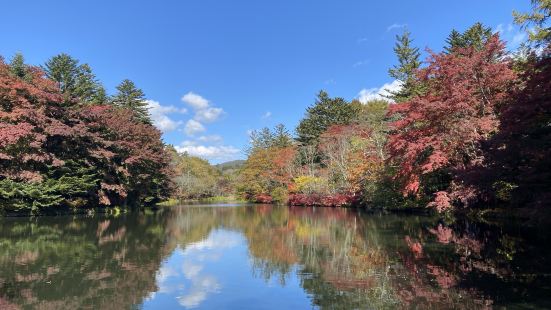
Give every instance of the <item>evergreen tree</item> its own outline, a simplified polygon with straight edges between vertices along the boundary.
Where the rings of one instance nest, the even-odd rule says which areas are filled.
[[[78,73],[76,79],[74,91],[73,96],[79,99],[83,103],[101,104],[105,104],[107,101],[105,90],[96,77],[88,64],[83,64],[78,67]]]
[[[112,101],[114,105],[120,107],[127,108],[133,111],[138,119],[144,123],[151,123],[151,120],[150,120],[144,93],[141,89],[137,88],[133,82],[128,79],[124,79],[117,87],[117,94],[113,97]]]
[[[464,45],[463,39],[463,35],[458,31],[454,29],[453,29],[446,40],[446,44],[447,44],[444,48],[445,52],[449,54],[453,52],[453,48]]]
[[[265,150],[271,148],[283,148],[288,147],[293,145],[293,139],[283,124],[279,124],[272,130],[266,127],[259,131],[253,131],[250,135],[250,143],[251,145],[248,151],[249,154],[261,149]]]
[[[547,0],[531,0],[533,11],[529,13],[525,13],[513,12],[515,23],[522,26],[525,29],[532,25],[532,29],[528,31],[529,40],[537,46],[539,46],[551,43],[551,28],[548,24],[548,21],[551,16],[551,1]]]
[[[422,88],[416,77],[416,73],[420,66],[421,65],[419,49],[412,46],[412,40],[410,37],[410,32],[406,31],[401,35],[397,35],[396,38],[397,41],[395,46],[394,51],[398,58],[398,65],[389,70],[389,75],[402,83],[402,88],[398,91],[391,92],[390,97],[393,101],[398,102],[406,101],[422,92]]]
[[[77,82],[77,78],[79,74],[78,65],[78,61],[67,54],[64,53],[51,57],[45,64],[44,69],[48,78],[58,83],[62,93],[65,95],[65,101],[67,102],[71,101],[75,90],[75,86]]]
[[[292,145],[293,144],[293,140],[291,136],[286,128],[283,124],[279,124],[274,128],[273,139],[274,143],[273,141],[274,146],[279,148],[288,147]]]
[[[28,75],[29,74],[28,70],[28,66],[25,64],[23,54],[19,52],[14,55],[14,56],[9,64],[9,69],[11,74],[18,77],[23,79],[28,80],[30,79]]]
[[[316,144],[320,135],[333,125],[344,124],[349,124],[356,113],[355,106],[350,104],[342,98],[330,98],[328,94],[322,90],[317,96],[315,104],[307,108],[306,115],[300,122],[296,130],[298,135],[298,141],[306,145]]]
[[[448,54],[455,53],[459,53],[463,49],[470,47],[473,47],[477,52],[483,49],[488,41],[493,35],[491,27],[485,27],[482,23],[478,22],[462,33],[452,29],[452,31],[446,40],[447,46],[444,47],[444,49]]]
[[[81,104],[103,104],[107,101],[104,88],[97,79],[88,64],[79,65],[79,61],[66,54],[62,53],[51,58],[47,61],[44,67],[47,77],[59,83],[60,88],[65,97],[65,103],[73,103],[77,102]]]

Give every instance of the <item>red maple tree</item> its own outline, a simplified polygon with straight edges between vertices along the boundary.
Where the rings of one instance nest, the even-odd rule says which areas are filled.
[[[447,54],[443,53],[437,54],[432,53],[428,60],[428,66],[419,72],[420,81],[427,86],[427,92],[404,103],[395,104],[390,107],[390,115],[398,119],[392,123],[392,133],[389,138],[388,148],[390,155],[390,160],[398,166],[397,178],[403,182],[403,193],[417,195],[424,189],[426,194],[435,194],[436,198],[431,205],[441,210],[449,208],[454,201],[468,202],[474,195],[472,188],[463,188],[460,180],[454,177],[458,172],[471,166],[482,164],[484,157],[480,143],[491,136],[499,126],[498,111],[508,95],[507,89],[515,79],[515,74],[510,67],[509,61],[504,56],[504,45],[495,34],[480,51],[470,47],[459,53]],[[452,175],[452,184],[445,184],[433,192],[427,193],[428,188],[423,188],[423,177],[435,172],[444,170]]]

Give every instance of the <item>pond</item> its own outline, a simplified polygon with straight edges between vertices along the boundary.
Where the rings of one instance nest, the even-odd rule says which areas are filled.
[[[551,308],[551,276],[549,231],[503,223],[476,223],[465,220],[446,221],[423,215],[367,213],[351,209],[329,208],[294,208],[263,205],[192,205],[166,208],[157,211],[133,212],[118,215],[70,216],[0,219],[0,309],[7,309],[178,309],[343,309],[450,308],[463,309],[496,308]]]

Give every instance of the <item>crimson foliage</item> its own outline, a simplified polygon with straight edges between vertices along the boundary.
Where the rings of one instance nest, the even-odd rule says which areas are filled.
[[[64,105],[61,92],[57,84],[47,79],[39,68],[27,66],[28,75],[23,79],[10,73],[9,67],[0,58],[0,212],[24,211],[36,213],[64,207],[85,207],[141,204],[154,202],[166,196],[170,187],[168,175],[168,159],[158,130],[152,126],[135,121],[132,111],[108,106],[83,106],[76,103],[71,106]]]
[[[498,113],[508,96],[508,88],[515,79],[515,75],[508,61],[503,59],[504,53],[504,45],[495,34],[480,51],[472,47],[464,49],[461,53],[445,54],[432,54],[428,61],[428,67],[420,71],[420,81],[428,87],[425,94],[392,106],[390,112],[392,116],[398,118],[392,125],[393,132],[389,138],[388,149],[391,156],[390,160],[399,167],[398,179],[402,181],[404,194],[412,194],[418,196],[422,194],[435,195],[431,205],[441,210],[451,207],[454,202],[467,204],[477,196],[476,187],[465,187],[459,176],[464,170],[484,164],[485,156],[481,144],[495,133],[499,125]]]

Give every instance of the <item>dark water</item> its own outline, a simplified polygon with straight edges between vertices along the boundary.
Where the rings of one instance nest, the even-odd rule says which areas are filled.
[[[217,309],[384,309],[407,308],[431,309],[526,308],[551,308],[551,276],[549,230],[503,224],[457,221],[448,224],[438,219],[424,216],[365,214],[353,210],[324,208],[293,208],[258,205],[254,206],[183,206],[146,213],[134,212],[115,216],[11,218],[0,219],[0,309],[34,308],[39,309],[161,309],[194,308]]]

